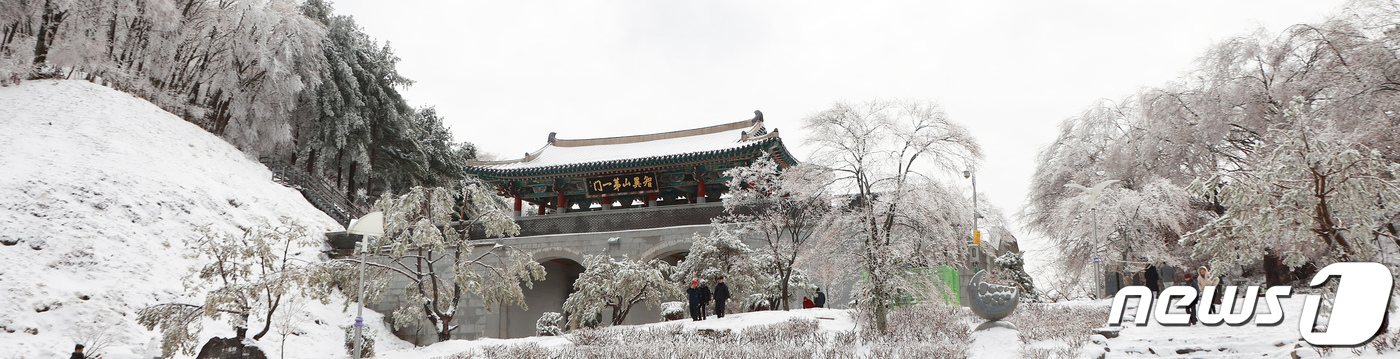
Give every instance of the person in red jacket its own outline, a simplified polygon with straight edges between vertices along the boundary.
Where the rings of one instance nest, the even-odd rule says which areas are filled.
[[[816,304],[808,297],[804,297],[803,300],[803,307],[804,309],[815,308]]]

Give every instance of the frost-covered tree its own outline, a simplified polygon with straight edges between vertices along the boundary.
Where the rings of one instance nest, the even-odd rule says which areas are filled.
[[[775,302],[781,299],[782,281],[779,276],[781,263],[768,251],[751,249],[743,240],[749,236],[747,229],[737,224],[728,224],[717,221],[711,225],[711,232],[707,235],[695,235],[686,259],[678,263],[674,271],[670,273],[671,279],[684,287],[692,280],[705,279],[713,282],[724,277],[736,304],[728,307],[737,310],[760,308],[776,309]],[[789,274],[786,283],[789,290],[808,290],[813,289],[802,270],[792,269],[789,264]]]
[[[831,172],[823,167],[810,164],[802,164],[783,170],[768,156],[761,156],[749,166],[732,168],[723,174],[729,178],[730,198],[724,202],[726,214],[721,221],[734,224],[741,232],[754,234],[766,244],[765,253],[772,258],[773,275],[778,287],[776,299],[783,310],[789,310],[792,297],[790,285],[794,270],[794,264],[805,251],[812,247],[810,243],[821,225],[823,218],[831,209],[832,200],[828,193],[832,179]]]
[[[1366,257],[1366,243],[1386,235],[1398,211],[1390,203],[1388,168],[1400,159],[1400,121],[1394,120],[1400,104],[1394,73],[1400,62],[1400,12],[1392,1],[1351,1],[1338,16],[1320,23],[1295,25],[1276,35],[1260,31],[1227,39],[1207,49],[1196,69],[1182,81],[1144,90],[1120,102],[1097,104],[1083,115],[1066,121],[1060,136],[1042,155],[1024,213],[1030,227],[1058,241],[1072,243],[1083,236],[1082,191],[1065,190],[1070,183],[1085,186],[1112,180],[1120,181],[1105,191],[1106,205],[1133,204],[1130,191],[1137,191],[1146,208],[1156,208],[1156,228],[1123,233],[1121,223],[1143,223],[1127,216],[1101,239],[1131,245],[1132,255],[1150,258],[1165,255],[1166,262],[1209,261],[1219,266],[1247,266],[1281,256],[1291,266],[1326,263],[1348,257]],[[1083,268],[1091,248],[1065,245],[1060,264],[1067,269]],[[1113,252],[1128,253],[1129,246],[1108,246]],[[1195,230],[1192,239],[1177,241],[1182,234]],[[1143,240],[1122,241],[1134,233]],[[1308,183],[1315,194],[1305,197]]]
[[[1400,164],[1387,161],[1378,152],[1356,143],[1345,134],[1309,126],[1327,126],[1313,121],[1300,121],[1269,131],[1269,152],[1248,169],[1229,172],[1194,183],[1191,189],[1225,207],[1224,213],[1183,241],[1194,246],[1195,254],[1209,256],[1213,267],[1225,268],[1256,263],[1267,251],[1279,254],[1284,264],[1295,268],[1310,263],[1320,267],[1338,261],[1377,261],[1378,248],[1373,240],[1400,207]]]
[[[544,280],[545,269],[532,259],[531,254],[502,243],[475,241],[470,236],[472,226],[480,226],[488,237],[512,236],[520,232],[503,203],[495,197],[494,186],[470,177],[451,189],[415,187],[402,195],[386,195],[374,206],[385,215],[385,237],[370,241],[370,248],[379,248],[384,261],[370,261],[372,292],[382,293],[390,275],[409,281],[405,304],[393,312],[395,328],[426,320],[442,342],[451,339],[451,332],[457,327],[450,324],[456,316],[463,297],[468,294],[480,296],[488,309],[502,303],[525,307],[522,286],[532,287],[534,281]],[[359,258],[342,258],[320,275],[317,282],[323,290],[335,287],[355,288],[359,284],[352,281]]]
[[[319,244],[305,227],[285,218],[278,224],[265,224],[245,230],[240,237],[208,227],[198,229],[199,236],[192,240],[188,257],[203,261],[205,265],[186,280],[187,291],[203,294],[201,303],[164,303],[141,309],[138,313],[137,321],[149,330],[161,327],[163,356],[171,356],[178,352],[193,356],[203,318],[223,319],[235,329],[235,340],[258,340],[264,337],[273,326],[278,308],[304,284],[306,270],[310,262],[294,258],[301,253],[297,249]],[[248,329],[258,330],[251,337],[247,336]]]
[[[261,155],[290,143],[293,124],[289,121],[299,92],[316,85],[323,27],[300,13],[296,0],[240,1],[192,0],[23,0],[0,3],[0,77],[76,77],[99,79],[146,99],[225,138],[243,150]]]
[[[875,315],[877,331],[885,333],[888,327],[887,313],[890,300],[897,292],[909,258],[913,258],[915,246],[930,240],[946,242],[924,248],[962,248],[967,240],[959,237],[928,238],[921,223],[927,219],[926,212],[918,211],[921,191],[928,190],[939,174],[960,170],[980,157],[980,148],[965,128],[951,121],[937,105],[919,101],[874,101],[861,104],[837,103],[832,108],[806,118],[805,123],[811,134],[808,141],[817,148],[812,161],[835,172],[835,189],[849,193],[848,201],[827,218],[833,238],[854,240],[860,254],[856,263],[867,275],[860,288],[860,304]],[[933,263],[960,263],[957,250],[936,252],[922,257]]]
[[[572,318],[588,318],[600,316],[604,308],[611,309],[611,325],[621,325],[635,305],[644,303],[648,308],[657,307],[665,298],[675,298],[681,295],[680,288],[666,277],[674,268],[659,259],[645,262],[624,257],[620,260],[604,255],[587,255],[583,264],[586,269],[574,283],[574,292],[570,294],[563,305],[563,310]]]
[[[1100,102],[1081,115],[1065,121],[1056,140],[1040,154],[1036,173],[1033,177],[1027,205],[1022,214],[1030,229],[1039,232],[1055,244],[1058,268],[1070,277],[1064,278],[1066,283],[1086,283],[1080,277],[1093,274],[1092,256],[1099,255],[1112,263],[1150,261],[1177,261],[1180,254],[1177,238],[1200,223],[1201,208],[1193,207],[1192,197],[1182,188],[1191,180],[1190,173],[1208,173],[1210,169],[1203,164],[1164,159],[1162,154],[1182,152],[1181,146],[1156,139],[1160,132],[1144,123],[1149,117],[1132,100],[1117,103]]]

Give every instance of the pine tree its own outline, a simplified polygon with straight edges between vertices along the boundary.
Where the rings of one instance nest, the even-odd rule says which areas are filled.
[[[675,298],[681,295],[680,287],[667,279],[667,274],[673,269],[667,264],[659,260],[644,262],[629,259],[625,257],[619,260],[603,255],[587,255],[583,264],[586,269],[574,283],[575,292],[569,295],[562,307],[570,318],[591,318],[602,314],[603,308],[611,309],[611,322],[614,326],[623,324],[630,311],[635,305],[644,303],[648,308],[659,306],[664,298]]]
[[[387,195],[374,205],[385,215],[385,237],[372,240],[368,247],[382,249],[386,262],[364,261],[372,270],[366,284],[373,294],[383,293],[392,275],[410,282],[405,305],[393,312],[395,328],[400,328],[426,320],[441,341],[450,340],[456,327],[451,324],[458,314],[463,297],[470,294],[481,297],[488,309],[500,304],[525,306],[522,287],[533,287],[533,282],[545,279],[545,270],[529,253],[499,242],[479,242],[470,237],[471,228],[479,225],[487,237],[505,237],[519,234],[519,228],[496,196],[492,186],[473,177],[462,181],[452,189],[415,187],[402,195]],[[361,262],[358,258],[343,258],[323,267],[312,280],[313,286],[324,293],[339,288],[357,288],[356,269]],[[370,295],[366,301],[376,300],[378,295]]]
[[[163,303],[139,310],[137,320],[149,330],[161,327],[163,356],[172,356],[176,351],[192,356],[203,318],[224,319],[236,330],[236,340],[260,340],[270,331],[277,311],[288,297],[298,295],[296,291],[304,285],[309,264],[305,261],[294,258],[300,248],[320,246],[318,242],[305,227],[283,218],[280,225],[267,223],[245,230],[241,236],[235,236],[206,227],[199,229],[199,236],[191,242],[189,257],[203,260],[207,263],[186,281],[187,291],[204,294],[201,303]],[[257,330],[250,336],[246,336],[249,329]]]

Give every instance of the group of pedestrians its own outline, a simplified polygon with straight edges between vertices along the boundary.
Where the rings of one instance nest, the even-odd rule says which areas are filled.
[[[724,277],[719,277],[712,293],[706,280],[701,279],[697,280],[692,280],[690,287],[686,290],[688,298],[689,310],[693,321],[698,321],[706,319],[709,311],[708,304],[712,302],[715,304],[714,312],[718,318],[723,318],[726,311],[726,303],[730,296],[729,287],[725,284]]]
[[[805,297],[803,299],[803,309],[818,308],[824,308],[826,300],[824,292],[819,288],[817,288],[814,300],[813,298]]]
[[[1220,274],[1213,276],[1209,276],[1210,270],[1205,266],[1200,266],[1194,274],[1189,272],[1184,274],[1185,285],[1196,288],[1197,296],[1191,305],[1186,306],[1187,311],[1190,315],[1190,324],[1194,325],[1198,320],[1197,315],[1196,304],[1203,300],[1210,300],[1211,307],[1221,304],[1223,290],[1219,286],[1223,283],[1224,275]],[[1160,291],[1158,270],[1155,265],[1149,264],[1144,273],[1145,284],[1152,292],[1154,298]],[[1212,286],[1216,288],[1211,298],[1201,298],[1204,294],[1203,288]],[[1223,309],[1214,309],[1217,313]]]

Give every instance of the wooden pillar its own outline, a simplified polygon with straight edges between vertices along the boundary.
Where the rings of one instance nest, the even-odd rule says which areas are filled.
[[[560,214],[567,213],[569,209],[569,205],[567,199],[562,191],[557,191],[558,194],[556,202],[556,214]]]
[[[706,195],[707,197],[706,188],[706,183],[703,177],[697,177],[698,184],[697,187],[697,191],[696,200],[692,201],[692,203],[706,203]]]
[[[522,200],[519,195],[516,195],[514,199],[514,209],[513,213],[514,217],[519,218],[522,214]]]
[[[649,207],[655,207],[657,204],[657,193],[649,193],[647,198],[647,202],[646,206]]]
[[[600,202],[602,211],[603,210],[607,210],[611,209],[612,205],[612,199],[608,196],[603,196],[601,202]]]
[[[544,215],[545,213],[545,203],[539,203],[541,204],[537,204],[537,215]]]

